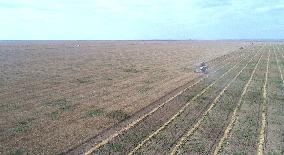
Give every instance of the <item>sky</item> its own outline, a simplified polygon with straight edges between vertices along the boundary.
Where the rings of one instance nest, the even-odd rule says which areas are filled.
[[[233,39],[284,39],[284,0],[0,0],[0,40],[150,40],[157,39],[168,40],[166,39],[181,40],[195,39],[204,40]]]

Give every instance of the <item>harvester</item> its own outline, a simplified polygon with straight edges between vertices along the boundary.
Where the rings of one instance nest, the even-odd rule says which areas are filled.
[[[208,72],[208,66],[205,62],[201,62],[200,65],[199,65],[197,70],[196,71],[196,72],[201,73],[207,74]]]

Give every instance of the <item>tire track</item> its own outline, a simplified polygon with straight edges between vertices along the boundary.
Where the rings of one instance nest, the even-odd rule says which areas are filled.
[[[259,138],[258,146],[257,155],[261,155],[265,154],[263,153],[265,145],[265,131],[267,124],[267,117],[266,119],[267,113],[267,85],[269,69],[270,54],[271,54],[270,50],[269,49],[269,54],[267,62],[265,78],[265,82],[263,88],[263,98],[264,100],[262,104],[261,122],[261,127],[260,131]],[[276,54],[275,56],[277,57]]]
[[[280,76],[282,81],[282,85],[284,88],[284,80],[283,76],[282,71],[279,65],[277,55],[275,52],[275,48],[273,48],[273,51],[276,58],[276,62],[278,67],[279,73],[280,71]],[[274,47],[274,46],[273,45],[273,47]],[[279,48],[278,49],[279,51]],[[282,54],[282,56],[283,56],[283,55]]]
[[[211,104],[209,108],[202,114],[202,116],[192,128],[186,132],[186,134],[182,136],[174,147],[171,153],[171,155],[173,155],[178,154],[179,150],[180,147],[184,145],[186,141],[195,131],[201,124],[205,118],[215,105],[219,99],[227,89],[236,79],[243,71],[248,65],[249,63],[253,61],[253,59],[258,53],[255,56],[250,59],[250,60],[229,83],[223,89],[214,100]],[[254,67],[253,75],[259,63],[262,56],[262,54],[258,61],[255,68]]]
[[[233,112],[233,115],[231,117],[230,122],[224,132],[222,137],[218,143],[217,147],[215,149],[213,154],[216,155],[217,155],[222,148],[223,145],[225,140],[230,136],[230,133],[234,126],[236,121],[238,118],[237,114],[242,104],[242,100],[246,93],[249,86],[252,81],[254,75],[257,67],[259,63],[259,60],[258,63],[255,67],[250,77],[250,78],[246,84],[243,90],[236,107]]]
[[[134,154],[137,151],[145,144],[156,135],[164,129],[172,122],[182,113],[184,112],[187,107],[191,104],[191,102],[195,100],[203,94],[210,88],[215,84],[223,77],[230,72],[236,67],[237,67],[239,63],[241,62],[237,63],[231,68],[222,75],[212,83],[201,91],[200,93],[196,95],[189,101],[174,115],[165,123],[158,129],[150,135],[145,139],[138,144],[129,154],[130,155]],[[241,61],[244,60],[243,58]]]

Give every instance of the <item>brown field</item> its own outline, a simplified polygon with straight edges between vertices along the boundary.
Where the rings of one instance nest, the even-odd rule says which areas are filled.
[[[283,153],[284,140],[284,83],[283,79],[284,65],[284,46],[279,44],[257,43],[251,46],[250,42],[231,41],[60,41],[26,42],[0,43],[0,63],[1,67],[0,80],[0,154],[81,154],[85,153],[90,154],[198,154],[255,154],[263,150],[265,154],[272,153],[279,154]],[[202,61],[207,61],[210,67],[209,74],[203,75],[194,72],[194,67]]]

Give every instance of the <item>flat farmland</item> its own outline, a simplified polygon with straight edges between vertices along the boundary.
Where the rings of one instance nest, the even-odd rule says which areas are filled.
[[[168,98],[163,100],[163,98],[133,115],[129,118],[101,132],[96,136],[73,148],[62,154],[126,154],[130,155],[135,154],[215,154],[256,154],[260,155],[265,154],[283,154],[284,148],[284,97],[283,93],[284,87],[283,68],[284,58],[284,48],[283,44],[262,42],[262,43],[246,46],[246,48],[228,54],[224,57],[215,58],[212,62],[212,66],[209,74],[199,76],[188,83],[181,89]]]
[[[284,87],[283,71],[284,55],[284,48],[283,44],[269,43],[262,43],[244,50],[243,52],[237,50],[235,55],[230,57],[222,63],[213,68],[209,74],[199,78],[173,98],[166,100],[162,106],[158,106],[151,111],[145,114],[113,131],[109,130],[77,147],[65,153],[70,154],[178,154],[260,154],[283,154],[284,138],[284,97],[283,93]]]
[[[237,51],[220,64],[213,68],[209,74],[196,79],[178,94],[169,99],[134,119],[130,119],[123,124],[116,128],[114,127],[107,130],[99,135],[72,149],[64,153],[67,154],[175,154],[272,154],[283,154],[284,138],[284,114],[283,110],[284,98],[283,92],[284,88],[283,69],[284,57],[283,44],[267,43],[263,43],[256,46],[250,47],[242,51]]]
[[[1,78],[0,83],[1,88],[0,93],[0,154],[144,154],[260,154],[284,154],[284,43],[274,42],[259,42],[223,41],[22,41],[20,42],[2,42],[0,50]],[[209,74],[195,73],[196,66],[205,60],[209,66]]]
[[[0,49],[0,149],[0,154],[33,154],[82,153],[89,151],[93,153],[125,153],[133,149],[148,136],[165,123],[180,110],[185,109],[174,120],[181,121],[185,112],[189,115],[188,119],[189,123],[182,127],[174,137],[182,135],[191,125],[196,118],[201,118],[196,115],[203,112],[199,104],[199,98],[203,98],[207,105],[212,97],[218,93],[249,60],[254,52],[261,48],[262,44],[258,43],[252,46],[249,42],[233,41],[19,41],[17,42],[0,42]],[[194,72],[196,65],[203,61],[207,62],[210,68],[209,73],[205,75]],[[137,138],[129,138],[135,142],[130,144],[128,139],[122,139],[131,135],[148,124]],[[280,65],[283,58],[281,54],[282,46],[274,46]],[[151,152],[151,145],[147,145],[148,149],[143,143],[136,152],[147,151]],[[172,130],[171,121],[161,133],[166,134]],[[266,118],[278,121],[278,114]],[[159,143],[157,148],[161,148],[163,142],[153,141],[152,144]],[[189,105],[185,103],[193,99],[194,104]],[[279,109],[275,107],[267,110],[275,111]],[[120,134],[109,139],[115,132]],[[204,93],[200,94],[206,86],[208,87]],[[223,82],[214,80],[221,77]],[[270,147],[275,150],[272,140]],[[277,132],[274,127],[269,132]],[[276,99],[273,105],[279,106]],[[188,114],[193,109],[194,115]],[[100,144],[98,149],[91,149]],[[239,66],[234,64],[243,61]],[[172,121],[179,126],[180,122]],[[222,75],[229,70],[228,74]],[[274,78],[278,77],[275,72]],[[101,142],[106,142],[103,146]]]
[[[64,154],[126,154],[130,155],[135,154],[212,154],[256,154],[260,155],[265,154],[283,154],[284,138],[284,114],[283,110],[284,106],[284,80],[283,75],[284,51],[283,44],[269,43],[263,43],[248,47],[243,50],[239,50],[227,55],[220,63],[212,68],[210,73],[192,80],[185,88],[175,95],[147,111],[147,107],[144,113],[138,114],[114,127],[108,129],[78,146],[63,153]]]

